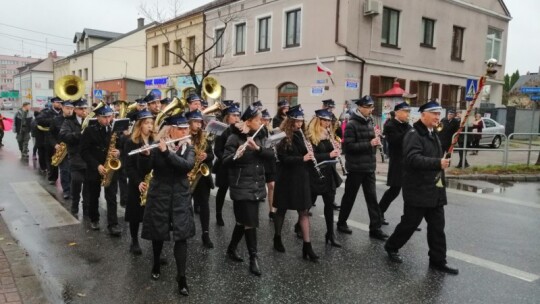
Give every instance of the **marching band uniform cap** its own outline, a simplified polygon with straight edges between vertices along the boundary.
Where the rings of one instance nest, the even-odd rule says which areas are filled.
[[[118,105],[120,102],[120,100],[116,100],[111,103],[113,105]]]
[[[323,105],[327,107],[330,107],[334,108],[336,106],[335,101],[331,99],[326,99],[328,100],[322,100]]]
[[[161,91],[157,89],[152,89],[148,94],[143,100],[147,103],[151,103],[157,101],[159,101],[161,98]]]
[[[320,110],[316,110],[315,113],[316,117],[321,118],[319,119],[330,120],[330,122],[333,118],[332,115],[331,111],[330,113],[327,109],[318,109]]]
[[[167,97],[165,98],[160,100],[160,102],[162,105],[166,105],[170,103],[171,102],[171,98]]]
[[[198,109],[187,113],[186,116],[187,119],[190,120],[203,120],[202,112]]]
[[[200,96],[196,94],[192,94],[187,97],[187,101],[188,103],[192,103],[194,101],[198,101],[196,100],[200,101],[202,100]]]
[[[202,107],[206,107],[205,108],[209,106],[207,105],[209,105],[207,100],[203,99],[201,99],[201,103]]]
[[[137,102],[139,106],[140,105],[145,105],[147,104],[147,100],[146,102],[145,98],[139,98],[134,101]]]
[[[60,102],[62,103],[62,106],[67,107],[74,107],[73,103],[71,101],[68,100]]]
[[[410,107],[408,103],[406,102],[401,102],[403,103],[396,104],[394,108],[394,111],[404,110],[406,111],[410,111]]]
[[[50,100],[52,102],[50,103],[57,102],[62,102],[62,99],[56,96],[54,97]]]
[[[165,120],[164,125],[173,126],[173,127],[182,128],[188,128],[189,126],[187,118],[182,114],[177,114],[179,115],[172,116],[168,118]]]
[[[431,100],[420,106],[419,111],[420,112],[441,112],[442,108],[439,103],[438,104],[435,100]]]
[[[223,115],[231,114],[235,114],[239,115],[241,114],[241,110],[240,110],[239,106],[233,103],[232,105],[227,108],[223,111]]]
[[[136,115],[131,116],[133,117],[137,120],[140,120],[148,118],[153,118],[153,117],[152,113],[147,110],[142,110],[138,112],[137,111]]]
[[[304,120],[304,113],[302,109],[300,104],[297,105],[292,107],[291,106],[288,112],[286,114],[288,118],[290,118],[298,120]]]
[[[450,109],[446,112],[449,114],[454,114],[455,116],[456,112],[456,111],[452,109]]]
[[[262,117],[262,118],[266,119],[270,119],[271,117],[267,109],[265,109],[261,111]]]
[[[290,107],[290,106],[289,102],[285,100],[282,100],[278,102],[278,106],[279,108],[286,107]]]
[[[252,103],[253,106],[258,108],[262,108],[263,106],[262,102],[259,100]]]
[[[260,112],[256,106],[250,105],[244,112],[241,117],[242,122],[243,121],[246,121],[260,114]]]
[[[353,102],[357,105],[363,107],[370,107],[374,105],[374,102],[370,95],[366,95],[359,99],[353,99],[352,102]]]
[[[94,113],[99,116],[112,116],[114,112],[110,107],[110,106],[107,105],[95,110]]]

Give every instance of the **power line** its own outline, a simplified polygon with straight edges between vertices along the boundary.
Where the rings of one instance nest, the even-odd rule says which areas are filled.
[[[45,43],[45,42],[40,40],[23,37],[0,32],[0,35],[3,35],[9,37],[25,40],[38,42],[46,44]],[[65,44],[50,42],[46,42],[49,44],[64,46],[74,47],[73,46],[73,44]]]
[[[14,28],[31,32],[37,33],[54,37],[70,40],[72,40],[72,38],[68,38],[51,34],[46,33],[33,30],[23,28],[10,25],[2,23],[0,23],[0,25],[1,25]]]

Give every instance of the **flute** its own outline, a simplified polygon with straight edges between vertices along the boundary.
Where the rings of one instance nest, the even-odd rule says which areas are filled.
[[[159,146],[160,143],[156,143],[143,147],[133,150],[128,153],[129,156],[143,152],[149,150],[153,149]],[[168,144],[175,143],[181,141],[185,141],[189,139],[190,139],[191,135],[188,135],[183,137],[166,141],[165,143],[168,145]]]
[[[245,152],[246,149],[248,145],[248,141],[246,139],[246,142],[239,147],[239,148],[233,157],[233,161],[234,160],[238,159],[243,152]],[[251,137],[254,138],[255,138],[258,133],[264,126],[264,124],[261,124],[261,125]]]
[[[299,130],[303,139],[305,145],[307,150],[314,155],[312,144],[308,141],[303,132],[301,128]],[[324,179],[324,175],[322,173],[315,157],[313,157],[312,161],[313,161],[315,168],[318,174],[320,179]]]

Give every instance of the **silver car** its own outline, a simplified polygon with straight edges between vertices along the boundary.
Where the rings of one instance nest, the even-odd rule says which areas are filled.
[[[505,134],[505,126],[500,124],[494,120],[486,117],[482,117],[483,127],[482,131],[482,135],[479,145],[487,145],[495,149],[499,148],[502,142],[502,136],[499,134]]]

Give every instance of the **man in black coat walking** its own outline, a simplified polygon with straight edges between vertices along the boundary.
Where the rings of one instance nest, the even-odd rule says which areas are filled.
[[[58,177],[58,168],[51,165],[51,159],[55,152],[54,139],[50,131],[50,127],[53,125],[55,117],[62,115],[62,101],[59,97],[55,97],[51,99],[51,107],[43,109],[40,113],[36,118],[37,128],[44,132],[44,146],[45,154],[44,154],[46,165],[48,172],[48,179],[50,185],[55,184]]]
[[[371,97],[366,95],[360,99],[352,100],[358,107],[352,114],[345,130],[343,149],[346,159],[346,169],[348,173],[345,185],[345,191],[341,203],[341,208],[337,225],[337,231],[351,235],[352,231],[348,226],[346,222],[349,216],[355,201],[360,186],[362,186],[370,220],[370,237],[381,240],[385,240],[388,236],[381,230],[382,217],[377,200],[375,179],[376,157],[376,149],[381,143],[379,137],[375,135],[374,127],[371,115],[374,108],[374,103]]]
[[[444,207],[447,203],[444,170],[450,166],[450,159],[444,158],[440,142],[434,129],[439,123],[441,107],[436,101],[430,101],[420,107],[421,117],[406,135],[403,142],[403,185],[404,213],[394,232],[386,242],[385,249],[393,262],[402,263],[402,259],[398,251],[409,239],[424,218],[428,224],[427,233],[429,250],[428,254],[430,258],[429,268],[452,274],[458,274],[458,270],[448,266],[446,259],[446,240],[444,230],[445,222]]]
[[[387,184],[390,188],[385,192],[380,202],[379,203],[383,224],[387,225],[389,223],[384,219],[384,215],[392,201],[400,194],[402,183],[402,163],[403,139],[405,135],[411,128],[409,121],[410,107],[405,101],[396,105],[394,108],[395,117],[386,122],[383,133],[389,146],[388,148],[390,157],[387,178]]]
[[[52,122],[49,130],[50,136],[50,144],[55,148],[55,154],[57,150],[61,148],[61,143],[63,142],[60,138],[59,134],[62,126],[65,120],[73,115],[73,111],[74,107],[72,101],[63,101],[62,104],[62,114],[55,117]],[[62,162],[58,164],[57,168],[60,172],[60,182],[62,187],[63,193],[63,198],[67,200],[70,196],[70,186],[71,180],[69,160],[66,156],[62,161]]]

